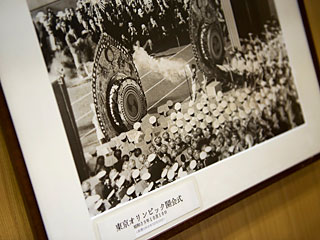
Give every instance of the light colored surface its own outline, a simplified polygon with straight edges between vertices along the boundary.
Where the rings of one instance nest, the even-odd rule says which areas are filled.
[[[319,214],[320,210],[320,163],[318,162],[310,166],[246,199],[176,236],[172,239],[264,239],[316,239],[319,235],[320,231],[318,227],[320,220]],[[17,189],[12,171],[10,167],[7,152],[2,151],[5,147],[2,136],[1,139],[1,180],[0,185],[1,195],[0,239],[32,239],[32,237],[22,206],[21,198]],[[319,22],[319,17],[316,13],[320,10],[319,3],[315,0],[306,1],[309,11],[309,15],[315,23]],[[316,44],[319,43],[319,24],[312,24]],[[3,159],[8,162],[3,166]]]

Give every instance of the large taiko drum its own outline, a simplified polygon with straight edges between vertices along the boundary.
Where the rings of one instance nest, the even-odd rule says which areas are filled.
[[[216,64],[222,64],[225,56],[224,41],[220,24],[217,17],[215,8],[213,0],[190,0],[189,19],[189,31],[194,53],[197,62],[198,68],[205,73],[205,75],[209,77],[214,75],[216,68]]]
[[[147,109],[146,99],[142,88],[139,76],[131,56],[125,47],[105,33],[101,37],[96,51],[92,76],[92,85],[93,99],[99,125],[107,140],[117,135],[122,132],[132,129],[134,123],[139,121],[146,115]]]

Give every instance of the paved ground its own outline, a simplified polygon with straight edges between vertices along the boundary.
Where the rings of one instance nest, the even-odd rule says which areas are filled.
[[[159,73],[152,71],[146,66],[141,67],[137,66],[141,80],[143,89],[147,99],[148,112],[152,113],[156,112],[157,107],[169,100],[173,100],[175,102],[184,100],[189,97],[189,83],[186,78],[182,77],[175,81],[170,81]],[[89,82],[76,87],[69,88],[68,91],[77,125],[82,145],[83,145],[84,151],[92,151],[98,144],[95,130],[92,123],[93,113],[91,110],[90,105],[93,101],[91,90],[91,83]],[[186,45],[184,46],[170,49],[155,56],[157,58],[165,58],[173,60],[180,60],[188,64],[195,63],[191,45]]]

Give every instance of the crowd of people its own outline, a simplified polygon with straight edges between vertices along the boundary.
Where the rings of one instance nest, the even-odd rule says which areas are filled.
[[[304,122],[291,75],[280,79],[276,77],[272,83],[260,84],[253,88],[249,86],[236,89],[224,93],[220,92],[214,97],[208,97],[205,92],[198,94],[195,102],[189,101],[173,104],[170,100],[164,105],[160,106],[156,115],[147,115],[142,122],[135,125],[133,130],[122,134],[103,145],[99,146],[99,150],[91,155],[87,153],[88,165],[91,175],[89,179],[83,182],[83,190],[87,200],[90,213],[95,215],[164,185],[252,147],[299,125]],[[101,147],[105,150],[101,155]]]
[[[121,134],[102,146],[105,150],[104,154],[95,153],[91,155],[87,153],[87,161],[91,176],[88,180],[83,182],[83,190],[87,200],[90,213],[94,215],[120,204],[196,171],[233,155],[300,125],[304,122],[299,101],[280,28],[276,26],[265,25],[264,38],[254,37],[250,34],[248,39],[243,41],[243,51],[237,50],[232,54],[231,65],[223,66],[233,73],[232,91],[220,92],[214,97],[202,89],[193,101],[173,104],[170,100],[166,104],[159,107],[158,114],[152,116],[148,115],[129,132]]]
[[[280,27],[275,20],[271,23],[270,22],[264,25],[265,31],[260,35],[254,36],[250,32],[247,39],[241,39],[241,49],[236,48],[228,52],[230,57],[228,63],[221,67],[223,70],[232,72],[232,78],[229,83],[234,87],[241,87],[248,86],[255,88],[260,84],[265,84],[272,85],[269,80],[273,79],[273,81],[279,80],[282,78],[292,78],[287,54]]]
[[[77,0],[75,8],[66,8],[60,11],[54,12],[51,8],[47,8],[46,12],[40,11],[34,16],[34,23],[42,50],[49,70],[53,59],[57,52],[64,51],[73,57],[76,70],[88,72],[84,63],[93,60],[93,55],[101,33],[105,32],[120,42],[132,52],[133,44],[143,47],[150,53],[171,47],[185,44],[189,42],[188,29],[188,6],[189,0],[179,0],[175,1],[161,0],[118,1],[114,0],[106,1],[102,0],[95,3],[89,1]]]

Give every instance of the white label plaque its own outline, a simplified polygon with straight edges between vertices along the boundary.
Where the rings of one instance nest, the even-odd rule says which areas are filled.
[[[200,207],[200,202],[195,183],[189,179],[188,180],[175,184],[157,192],[153,193],[146,197],[135,202],[130,203],[126,206],[124,206],[110,213],[100,217],[95,220],[99,234],[101,240],[112,239],[133,239],[138,238],[194,210]]]

